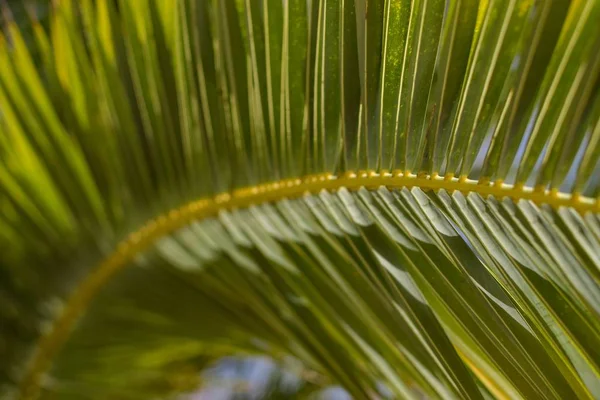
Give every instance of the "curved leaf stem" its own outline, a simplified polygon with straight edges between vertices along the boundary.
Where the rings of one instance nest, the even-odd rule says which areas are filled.
[[[135,256],[149,247],[159,238],[184,226],[191,221],[214,216],[225,210],[248,207],[255,204],[277,201],[286,198],[297,198],[307,194],[313,194],[324,190],[331,191],[344,187],[350,190],[357,190],[362,187],[373,188],[384,186],[390,189],[417,187],[426,190],[439,190],[469,192],[474,192],[483,196],[508,197],[514,200],[528,200],[538,204],[547,204],[555,208],[565,206],[570,207],[582,214],[589,212],[600,212],[600,201],[575,194],[571,195],[537,188],[528,188],[521,184],[508,185],[499,180],[493,183],[469,180],[465,177],[456,178],[450,175],[443,177],[436,175],[416,175],[399,171],[377,173],[369,171],[359,171],[337,176],[327,173],[269,183],[240,189],[191,202],[149,221],[142,227],[128,236],[117,245],[116,250],[100,263],[82,282],[74,291],[68,300],[62,312],[55,320],[50,330],[40,338],[20,385],[20,394],[23,399],[37,398],[40,390],[40,381],[43,375],[50,367],[54,358],[67,340],[76,323],[100,289],[109,281],[112,276],[125,267]]]

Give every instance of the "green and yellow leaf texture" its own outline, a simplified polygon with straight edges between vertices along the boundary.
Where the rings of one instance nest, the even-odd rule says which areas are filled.
[[[315,387],[341,386],[355,399],[600,399],[600,0],[53,0],[43,21],[32,12],[24,23],[5,4],[0,39],[0,399],[169,399],[203,387],[202,371],[220,357],[264,355],[276,360],[291,360]],[[296,398],[316,398],[312,390]]]

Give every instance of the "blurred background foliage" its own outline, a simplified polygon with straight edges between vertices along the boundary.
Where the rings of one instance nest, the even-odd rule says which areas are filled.
[[[153,356],[149,350],[147,358],[153,357],[159,361],[153,372],[153,377],[142,377],[148,394],[156,398],[176,398],[184,400],[224,400],[283,399],[305,398],[309,394],[314,395],[320,393],[319,398],[328,399],[343,399],[347,396],[342,388],[328,389],[324,383],[316,378],[317,383],[310,383],[299,362],[292,360],[277,362],[267,357],[231,357],[220,360],[205,356],[205,351],[199,352],[199,356],[182,362],[178,361],[169,362],[169,358],[159,353]],[[6,22],[12,20],[16,21],[36,63],[40,62],[40,54],[36,46],[32,20],[39,22],[45,29],[49,29],[49,16],[53,0],[0,0],[2,12],[2,25],[5,29]],[[123,386],[121,399],[138,398],[140,394],[137,389],[128,395],[127,388],[136,379],[135,366],[131,366],[135,374],[122,377],[120,382],[112,384]],[[82,393],[75,384],[58,394],[56,399],[84,399],[91,386],[85,386]],[[0,354],[8,354],[14,345],[4,341],[5,336],[0,335]],[[94,350],[101,350],[102,343],[92,345]],[[128,354],[124,352],[122,361],[129,361]],[[13,310],[14,318],[21,318],[17,310]],[[95,362],[93,354],[88,362]],[[164,348],[160,352],[168,352],[169,348]],[[185,352],[185,342],[180,347]],[[7,325],[3,325],[2,329],[9,329]],[[116,399],[114,391],[110,397]],[[3,294],[0,288],[0,302]],[[16,332],[21,336],[26,332]],[[0,267],[0,273],[5,271]],[[177,346],[173,351],[178,352]],[[47,398],[55,398],[51,395]]]

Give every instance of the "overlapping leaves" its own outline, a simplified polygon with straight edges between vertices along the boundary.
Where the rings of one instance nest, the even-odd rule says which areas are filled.
[[[0,46],[0,323],[0,380],[13,389],[27,371],[27,355],[61,312],[64,300],[101,260],[113,252],[120,240],[150,219],[188,201],[251,185],[310,174],[370,170],[379,173],[397,170],[422,176],[471,177],[482,185],[502,181],[555,195],[558,191],[592,202],[598,200],[600,157],[600,1],[455,0],[201,1],[60,0],[51,13],[49,31],[33,20],[34,44],[30,46],[10,20]],[[596,212],[578,213],[577,205],[555,209],[526,202],[480,197],[475,183],[471,194],[378,188],[320,193],[223,212],[163,236],[103,288],[39,385],[49,398],[145,398],[190,389],[180,382],[223,354],[267,353],[275,359],[297,359],[325,385],[338,382],[359,399],[379,396],[449,398],[599,398],[600,288],[600,221]]]

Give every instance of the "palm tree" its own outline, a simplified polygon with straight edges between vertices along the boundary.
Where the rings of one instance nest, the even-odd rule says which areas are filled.
[[[32,40],[25,40],[7,7],[0,49],[0,397],[63,399],[143,399],[175,396],[203,386],[200,371],[225,356],[267,356],[295,372],[311,390],[339,385],[355,398],[480,398],[580,399],[600,397],[600,0],[574,1],[490,0],[55,0],[46,27],[34,18],[26,24]]]

